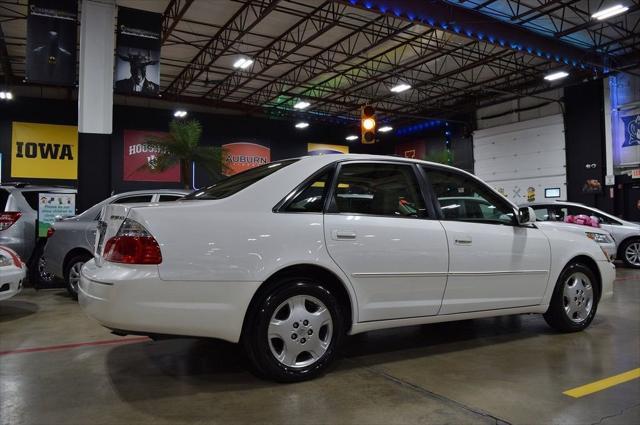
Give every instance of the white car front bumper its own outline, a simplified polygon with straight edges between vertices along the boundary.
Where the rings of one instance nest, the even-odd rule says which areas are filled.
[[[105,262],[98,267],[92,259],[82,269],[79,291],[79,301],[86,313],[107,328],[131,333],[180,335],[217,338],[233,342],[239,342],[246,310],[260,282],[164,281],[160,279],[157,265],[128,265]]]
[[[606,261],[597,261],[597,266],[598,266],[602,282],[602,290],[601,301],[605,299],[609,298],[613,296],[613,283],[616,277],[616,271],[615,266],[612,262]]]
[[[26,275],[26,267],[24,266],[20,268],[13,265],[9,266],[3,267],[0,270],[0,300],[5,300],[11,298],[20,292],[22,288],[22,284]]]

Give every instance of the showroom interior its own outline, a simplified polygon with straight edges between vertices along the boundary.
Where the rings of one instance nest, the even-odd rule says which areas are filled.
[[[640,0],[0,0],[0,421],[4,424],[256,423],[453,424],[640,424]],[[277,326],[292,322],[283,338]]]

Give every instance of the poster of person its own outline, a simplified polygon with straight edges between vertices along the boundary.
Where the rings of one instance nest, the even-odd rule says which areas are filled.
[[[599,193],[602,191],[602,187],[601,182],[597,179],[587,179],[584,184],[582,190],[583,193]]]
[[[158,152],[158,148],[154,146],[149,146],[147,139],[151,137],[165,138],[168,133],[153,131],[124,130],[123,173],[123,181],[181,182],[179,163],[173,166],[164,171],[160,172],[153,171],[153,161]]]
[[[160,59],[162,20],[162,15],[155,13],[122,7],[119,7],[117,32],[114,83],[115,92],[123,94],[134,94],[150,96],[155,96],[159,95],[160,69]]]
[[[46,237],[49,227],[55,222],[57,217],[67,217],[76,215],[75,206],[75,194],[71,193],[38,193],[38,237]]]
[[[26,80],[30,82],[58,85],[75,85],[76,73],[76,52],[78,7],[76,0],[30,0],[28,4],[26,62]]]
[[[222,146],[222,160],[225,166],[223,168],[225,175],[230,176],[249,169],[271,162],[270,148],[264,146],[256,143],[246,142],[234,142]]]

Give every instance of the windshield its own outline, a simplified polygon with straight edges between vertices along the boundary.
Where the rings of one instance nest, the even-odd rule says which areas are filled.
[[[297,159],[279,161],[275,162],[251,169],[224,179],[213,185],[193,192],[181,199],[188,200],[208,200],[225,198],[239,192],[258,181],[283,168],[297,161]]]

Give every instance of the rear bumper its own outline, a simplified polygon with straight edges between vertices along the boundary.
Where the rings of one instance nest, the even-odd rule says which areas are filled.
[[[83,266],[79,292],[79,302],[87,314],[106,327],[134,333],[179,335],[218,338],[232,342],[239,342],[245,313],[253,295],[259,286],[260,282],[223,282],[163,281],[159,278],[157,266],[129,266],[106,262],[99,268],[92,259]]]
[[[2,268],[0,278],[0,300],[5,300],[16,295],[21,291],[23,282],[26,275],[26,267],[21,267],[23,268],[11,267]]]
[[[64,274],[63,268],[64,258],[66,254],[63,250],[56,246],[56,244],[51,242],[53,240],[48,240],[45,246],[44,250],[43,255],[46,260],[46,270],[50,273],[60,278],[64,278],[63,274]]]
[[[613,296],[613,283],[616,277],[616,270],[614,264],[608,261],[598,261],[597,263],[602,281],[602,291],[601,300],[609,298]]]

